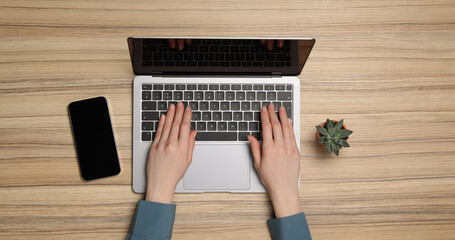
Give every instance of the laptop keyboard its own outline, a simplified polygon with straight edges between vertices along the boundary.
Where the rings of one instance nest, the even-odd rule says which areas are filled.
[[[183,50],[179,51],[175,48],[170,48],[167,39],[143,39],[143,51],[142,62],[143,66],[194,67],[253,67],[291,67],[291,54],[290,41],[284,41],[284,48],[279,48],[274,44],[273,50],[269,50],[257,40],[223,39],[193,39],[190,45],[185,46]]]
[[[187,84],[142,84],[141,141],[152,141],[156,132],[160,116],[167,113],[167,109],[170,104],[177,104],[180,100],[185,106],[190,106],[192,110],[192,115],[191,130],[195,129],[199,132],[196,137],[196,141],[248,141],[247,136],[252,135],[261,140],[260,109],[272,102],[278,115],[278,109],[281,105],[285,107],[288,117],[292,118],[291,112],[292,106],[292,85],[278,84]]]

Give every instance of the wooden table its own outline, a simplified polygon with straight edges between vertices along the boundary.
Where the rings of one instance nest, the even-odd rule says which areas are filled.
[[[125,237],[138,200],[144,197],[131,191],[132,159],[132,73],[126,42],[128,36],[192,36],[315,37],[317,42],[301,76],[301,201],[314,239],[455,239],[455,1],[416,1],[121,1],[1,0],[0,8],[0,239],[121,239]],[[241,194],[211,193],[207,194],[177,194],[174,199],[178,206],[173,235],[175,239],[269,239],[266,220],[273,215],[267,194]],[[72,101],[100,95],[108,98],[122,169],[121,175],[112,178],[86,183],[80,178],[66,106]],[[340,156],[329,155],[314,142],[315,126],[327,118],[344,119],[347,127],[355,131],[350,140],[352,147],[342,151]]]

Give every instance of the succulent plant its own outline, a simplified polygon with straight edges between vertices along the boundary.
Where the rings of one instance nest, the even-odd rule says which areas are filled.
[[[343,128],[343,119],[335,123],[333,120],[327,119],[323,126],[316,126],[317,129],[321,136],[317,141],[322,144],[323,144],[325,148],[329,154],[333,151],[338,157],[339,153],[339,149],[344,148],[350,147],[346,140],[350,137],[347,137],[352,134],[353,131]]]

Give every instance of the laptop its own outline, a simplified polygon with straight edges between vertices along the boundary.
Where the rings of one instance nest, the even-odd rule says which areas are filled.
[[[260,108],[274,102],[276,112],[281,105],[285,107],[288,115],[293,121],[296,140],[300,142],[300,82],[297,77],[301,72],[315,43],[314,39],[307,38],[297,39],[289,38],[275,39],[231,38],[185,38],[184,49],[179,49],[171,44],[176,38],[128,38],[129,49],[133,70],[136,75],[133,86],[133,190],[137,193],[144,193],[146,189],[146,164],[149,148],[155,135],[160,114],[166,114],[168,105],[181,101],[192,108],[192,119],[191,128],[198,130],[192,162],[184,176],[176,186],[176,193],[228,192],[240,193],[266,192],[254,167],[247,136],[251,134],[261,141]]]

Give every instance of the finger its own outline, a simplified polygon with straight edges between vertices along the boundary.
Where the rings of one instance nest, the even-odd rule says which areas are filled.
[[[185,109],[182,122],[180,126],[180,131],[179,140],[181,140],[185,145],[187,142],[187,140],[189,136],[191,123],[192,111],[190,107],[188,105]]]
[[[258,169],[260,168],[261,158],[261,152],[260,145],[258,141],[254,136],[248,135],[248,139],[250,143],[250,146],[254,162],[254,165],[256,169]]]
[[[262,135],[263,143],[265,143],[269,142],[273,140],[272,130],[268,112],[265,106],[264,106],[261,111],[261,117]]]
[[[177,43],[176,41],[177,45],[177,49],[180,51],[184,49],[184,40],[182,39],[177,39]]]
[[[175,113],[175,115],[171,130],[169,137],[169,140],[178,140],[180,129],[180,127],[184,113],[184,107],[182,102],[178,102],[177,105]]]
[[[273,137],[275,141],[282,142],[283,140],[283,136],[281,128],[281,125],[275,112],[275,109],[273,103],[272,103],[268,105],[268,110],[271,126],[272,124],[272,131]]]
[[[158,126],[155,137],[154,139],[151,147],[152,147],[156,146],[159,142],[162,134],[162,130],[166,119],[166,116],[163,114],[162,114],[159,121]]]
[[[284,40],[277,40],[277,47],[279,48],[283,48],[284,46]]]
[[[160,139],[160,143],[166,143],[168,139],[169,135],[172,125],[174,119],[175,111],[175,107],[172,103],[169,107],[166,117],[166,120],[164,124],[163,129],[162,135]]]
[[[186,46],[187,45],[191,45],[192,41],[191,39],[185,39]]]
[[[175,48],[176,46],[176,44],[175,39],[168,39],[168,43],[170,48]]]
[[[289,122],[289,120],[287,116],[285,108],[282,105],[279,109],[279,112],[281,127],[283,135],[283,138],[286,148],[291,149],[292,149],[292,145],[291,132]]]
[[[266,42],[266,40],[261,39],[260,42],[261,45],[264,45]]]
[[[189,134],[188,145],[189,149],[188,150],[188,164],[191,164],[192,160],[193,153],[195,145],[195,139],[198,131],[194,130]]]
[[[273,50],[274,40],[267,40],[266,44],[266,48],[270,51],[272,51]]]

